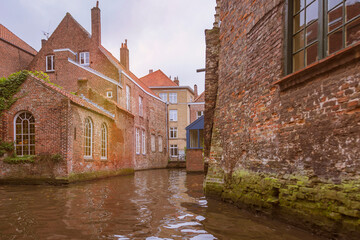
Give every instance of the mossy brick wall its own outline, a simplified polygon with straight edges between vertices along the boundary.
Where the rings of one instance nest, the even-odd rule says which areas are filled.
[[[330,232],[351,231],[359,222],[358,205],[359,188],[352,188],[351,193],[343,187],[348,184],[358,186],[360,167],[360,100],[360,65],[358,61],[345,61],[341,59],[330,68],[325,66],[305,82],[282,89],[274,83],[284,77],[284,56],[285,0],[269,1],[244,1],[226,0],[221,2],[221,13],[219,71],[217,95],[213,121],[205,124],[212,125],[208,180],[204,183],[207,192],[217,192],[217,195],[234,202],[257,206],[262,209],[276,208],[278,212],[289,210],[289,215],[297,216],[320,229]],[[271,175],[281,186],[268,191],[259,186],[259,182],[265,181]],[[290,178],[299,178],[319,181],[312,187],[296,185]],[[255,182],[235,175],[242,171],[257,177]],[[337,197],[345,197],[327,201],[334,202],[325,212],[326,199],[335,192]],[[355,56],[359,56],[359,47],[355,46],[351,48]],[[211,179],[216,175],[214,189]],[[312,194],[304,194],[308,190],[317,192]],[[219,176],[219,169],[223,170],[223,177]],[[205,79],[209,85],[212,80]],[[223,185],[219,179],[224,179]]]

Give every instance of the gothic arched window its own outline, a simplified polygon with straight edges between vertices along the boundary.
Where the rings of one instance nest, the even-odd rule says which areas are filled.
[[[15,151],[18,156],[31,155],[35,155],[35,120],[32,114],[28,112],[21,112],[16,115],[14,123],[15,139]]]

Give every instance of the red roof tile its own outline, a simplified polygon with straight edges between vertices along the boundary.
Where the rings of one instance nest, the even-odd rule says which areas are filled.
[[[119,68],[128,75],[140,86],[147,92],[156,97],[158,97],[145,83],[138,78],[130,71],[126,70],[124,66],[118,61],[118,59],[113,56],[106,48],[101,45],[99,46],[100,50],[104,53],[106,57],[111,59],[113,63],[115,63],[117,68]]]
[[[152,87],[157,87],[162,86],[160,87],[167,86],[179,86],[175,83],[167,76],[160,70],[158,70],[145,76],[141,78],[141,82],[142,80],[147,86]]]
[[[2,39],[16,46],[33,55],[36,55],[37,53],[38,52],[34,49],[24,41],[18,37],[4,26],[1,23],[0,26],[0,39]]]

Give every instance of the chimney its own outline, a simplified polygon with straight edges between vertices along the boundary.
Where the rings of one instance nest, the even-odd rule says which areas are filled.
[[[41,48],[44,47],[45,43],[46,45],[47,40],[45,39],[41,39]]]
[[[153,73],[153,69],[150,69],[149,72],[149,74]]]
[[[77,94],[80,95],[82,94],[83,95],[88,98],[89,93],[88,80],[87,78],[78,78],[77,85]]]
[[[125,70],[129,70],[129,51],[127,45],[127,40],[126,38],[125,43],[123,43],[121,44],[120,53],[120,63],[127,69]]]
[[[197,98],[198,96],[198,91],[196,83],[194,86],[194,97]]]
[[[178,85],[176,86],[179,86],[179,81],[178,77],[174,77],[174,83]]]
[[[101,43],[101,16],[99,6],[99,1],[97,1],[96,5],[97,6],[91,9],[91,13],[92,35],[91,37],[94,42],[98,45],[102,44]]]

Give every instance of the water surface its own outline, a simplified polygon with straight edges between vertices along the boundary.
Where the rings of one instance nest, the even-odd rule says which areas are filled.
[[[203,175],[187,175],[185,171],[179,170],[153,170],[136,172],[134,176],[124,176],[66,186],[0,186],[0,239],[145,239],[151,240],[164,239],[192,239],[196,240],[219,239],[259,240],[266,239],[276,240],[321,239],[311,234],[288,225],[264,218],[236,208],[228,204],[205,198],[202,189]]]

